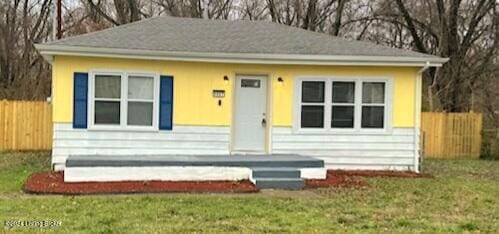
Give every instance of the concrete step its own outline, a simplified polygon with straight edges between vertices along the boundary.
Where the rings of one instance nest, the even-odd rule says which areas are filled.
[[[299,169],[295,168],[272,168],[266,167],[264,168],[252,168],[252,177],[255,178],[300,178],[301,173]]]
[[[260,189],[279,189],[294,190],[298,190],[304,188],[305,184],[304,180],[300,178],[254,178],[256,187]]]

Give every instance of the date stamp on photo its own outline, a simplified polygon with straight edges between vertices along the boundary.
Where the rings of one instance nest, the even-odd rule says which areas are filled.
[[[25,227],[44,228],[57,227],[62,226],[62,221],[56,220],[5,220],[4,223],[4,227],[10,228],[21,227]]]

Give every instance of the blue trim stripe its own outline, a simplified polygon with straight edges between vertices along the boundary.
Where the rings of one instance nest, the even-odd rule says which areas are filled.
[[[159,130],[172,130],[172,126],[173,104],[173,76],[160,76],[160,96],[159,109],[160,107],[159,116]]]
[[[86,129],[87,127],[87,107],[88,85],[88,73],[74,73],[74,87],[73,110],[73,128]]]

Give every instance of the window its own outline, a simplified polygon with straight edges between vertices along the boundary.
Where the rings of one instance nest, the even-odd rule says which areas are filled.
[[[381,82],[363,82],[362,85],[362,128],[384,128],[385,91],[385,83]]]
[[[95,78],[95,124],[99,124],[118,125],[120,124],[121,86],[121,76],[113,75],[96,75]]]
[[[260,88],[260,80],[254,79],[242,79],[241,82],[241,87],[244,88]]]
[[[355,98],[355,82],[332,82],[332,102],[331,128],[354,128],[354,120]]]
[[[156,129],[157,125],[155,120],[157,113],[157,84],[159,79],[158,75],[150,74],[119,72],[93,72],[90,81],[90,90],[91,94],[89,100],[90,111],[89,112],[90,125],[94,127],[111,127],[115,128],[120,127]]]
[[[325,93],[325,82],[319,81],[302,81],[301,112],[301,126],[304,128],[324,128]]]
[[[128,125],[147,126],[152,126],[153,116],[154,92],[154,77],[140,76],[128,76],[128,104],[127,123]]]
[[[389,107],[386,102],[391,81],[387,79],[360,79],[356,78],[348,79],[336,79],[324,78],[322,79],[305,79],[298,83],[301,94],[299,105],[299,124],[300,128],[305,129],[309,128],[314,129],[386,129],[387,121],[389,118]]]

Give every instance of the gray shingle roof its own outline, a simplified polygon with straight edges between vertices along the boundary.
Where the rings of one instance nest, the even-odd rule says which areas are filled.
[[[117,27],[46,43],[47,46],[67,46],[101,48],[128,49],[176,52],[218,53],[241,54],[247,53],[256,54],[305,55],[363,56],[394,56],[420,58],[437,58],[437,57],[412,51],[392,48],[368,42],[352,41],[342,38],[277,24],[272,22],[239,20],[234,21],[193,19],[189,18],[157,17]]]

